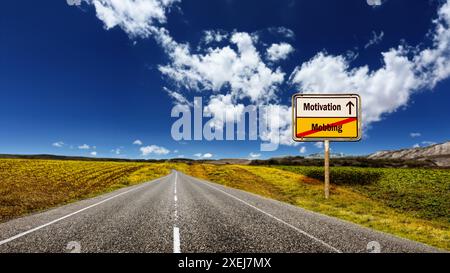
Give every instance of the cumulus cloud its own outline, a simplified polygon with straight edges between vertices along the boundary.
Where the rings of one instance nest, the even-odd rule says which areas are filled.
[[[421,133],[416,132],[412,132],[411,134],[410,132],[410,137],[414,138],[421,137]]]
[[[265,63],[256,47],[258,35],[244,32],[235,32],[230,34],[222,47],[209,47],[201,52],[193,53],[189,45],[175,42],[166,29],[159,29],[158,40],[170,57],[171,61],[165,65],[161,65],[159,69],[176,87],[180,91],[168,93],[179,103],[184,104],[186,100],[185,94],[191,94],[193,90],[197,96],[199,92],[208,97],[204,107],[205,114],[213,117],[211,124],[216,129],[221,129],[226,121],[231,121],[242,113],[245,107],[243,101],[249,100],[253,105],[259,106],[263,105],[269,106],[279,101],[277,92],[285,81],[285,74],[279,67],[273,68],[270,64]],[[283,138],[288,143],[293,143],[290,135],[284,134]],[[278,54],[276,58],[281,58],[286,52],[274,52],[274,56]],[[287,106],[282,109],[288,110]]]
[[[82,150],[86,150],[90,149],[90,146],[88,144],[84,144],[77,147]]]
[[[302,154],[306,153],[306,148],[307,147],[303,146],[299,149],[299,153]]]
[[[137,139],[133,142],[133,145],[138,145],[139,146],[143,145],[143,142],[141,140]]]
[[[408,104],[409,99],[414,92],[429,87],[433,87],[436,83],[450,75],[450,0],[438,10],[438,18],[435,22],[435,27],[433,31],[433,46],[419,51],[414,57],[408,57],[415,52],[401,46],[382,53],[383,66],[376,70],[371,70],[366,66],[351,68],[347,59],[343,56],[335,56],[320,52],[309,61],[297,67],[290,77],[291,82],[297,85],[300,90],[305,93],[343,93],[354,92],[360,94],[362,98],[363,120],[364,126],[382,119],[385,114],[391,113]]]
[[[59,148],[63,147],[65,144],[63,141],[60,141],[52,143],[52,146]]]
[[[272,44],[267,50],[267,59],[273,62],[275,62],[281,60],[287,59],[288,55],[294,51],[294,49],[290,44],[284,43],[280,43],[278,44]]]
[[[140,149],[142,156],[147,156],[151,154],[162,155],[166,155],[170,153],[171,152],[167,149],[163,147],[155,145],[151,145],[149,146],[141,147]]]
[[[282,144],[292,145],[290,124],[291,108],[285,105],[280,105],[279,88],[286,83],[285,74],[280,67],[276,67],[270,59],[278,60],[287,57],[292,50],[287,46],[282,50],[282,42],[268,49],[264,44],[258,44],[259,37],[255,34],[240,32],[227,33],[220,31],[206,31],[198,49],[194,51],[189,43],[177,43],[162,25],[167,21],[166,13],[177,0],[126,0],[122,1],[106,0],[83,0],[95,6],[98,16],[104,23],[107,29],[118,26],[131,36],[154,37],[169,57],[168,63],[158,66],[159,70],[174,86],[174,91],[167,89],[166,92],[179,104],[186,103],[189,99],[185,96],[193,91],[208,97],[205,109],[210,113],[223,113],[224,108],[239,114],[245,101],[259,106],[263,105],[277,108],[280,114],[269,118],[278,122],[282,134],[277,136]],[[379,121],[386,115],[407,105],[412,93],[427,88],[432,88],[440,81],[450,76],[450,0],[439,8],[438,15],[430,34],[433,40],[432,46],[426,48],[399,46],[381,53],[382,66],[377,69],[371,69],[367,66],[352,67],[351,63],[352,59],[345,55],[331,55],[325,52],[320,52],[307,62],[298,65],[290,75],[288,83],[293,85],[304,93],[342,93],[355,92],[362,96],[363,120],[364,127],[373,122]],[[291,30],[284,28],[271,28],[269,32],[281,34],[285,38],[295,36]],[[375,7],[385,3],[381,0],[367,0],[368,4]],[[385,33],[375,34],[370,45],[380,41]],[[274,137],[274,131],[267,131],[263,137],[269,138]],[[268,63],[260,56],[267,57]]]
[[[82,1],[94,6],[96,11],[97,17],[103,22],[106,29],[110,29],[118,26],[124,30],[130,37],[148,37],[152,35],[152,27],[166,23],[167,19],[166,14],[172,5],[181,0],[98,0],[67,0],[68,5],[80,5]]]
[[[89,154],[92,156],[97,156],[97,152],[95,151],[93,151]]]
[[[284,81],[284,73],[279,69],[272,70],[262,61],[259,53],[254,44],[255,37],[248,33],[242,32],[237,32],[231,35],[229,40],[229,44],[223,47],[212,48],[208,48],[205,53],[192,53],[189,46],[185,44],[178,44],[168,35],[167,31],[161,30],[160,40],[164,45],[171,59],[171,63],[159,67],[159,70],[176,84],[180,88],[197,91],[206,91],[219,92],[225,89],[234,101],[241,99],[248,98],[252,103],[273,99],[276,91],[276,87]]]

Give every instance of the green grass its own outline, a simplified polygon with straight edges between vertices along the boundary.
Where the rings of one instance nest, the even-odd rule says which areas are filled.
[[[449,171],[410,169],[372,169],[348,167],[333,167],[331,173],[332,180],[331,195],[327,201],[324,197],[323,186],[321,179],[322,168],[318,167],[266,166],[252,166],[195,164],[183,169],[186,173],[224,185],[251,192],[321,213],[353,222],[357,224],[428,244],[443,249],[450,250],[450,228],[448,200]]]
[[[333,167],[330,170],[331,183],[337,185],[348,188],[382,203],[403,213],[407,213],[412,216],[419,218],[440,221],[450,223],[450,170],[422,169],[403,169],[381,168],[334,167]],[[281,166],[276,168],[278,168],[304,175],[323,181],[324,172],[322,167],[305,167]]]
[[[324,200],[323,187],[323,167],[282,166],[255,166],[167,163],[144,163],[46,160],[0,159],[0,222],[25,214],[93,196],[127,186],[136,184],[169,174],[171,169],[177,169],[190,175],[285,202],[314,211],[353,222],[357,224],[428,244],[450,251],[450,170],[335,167],[331,167],[331,195],[328,200]]]

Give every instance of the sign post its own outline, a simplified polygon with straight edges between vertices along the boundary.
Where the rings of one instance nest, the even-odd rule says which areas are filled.
[[[328,199],[329,197],[329,187],[330,181],[329,183],[330,178],[329,173],[329,140],[325,140],[324,143],[324,150],[325,148],[324,155],[324,169],[325,175],[324,173],[325,193],[325,198]]]
[[[359,141],[361,138],[361,99],[359,95],[355,94],[295,94],[292,101],[293,129],[293,140],[299,142],[313,142],[324,141],[324,168],[325,198],[329,199],[330,177],[329,173],[330,151],[330,141],[348,142],[353,141]]]

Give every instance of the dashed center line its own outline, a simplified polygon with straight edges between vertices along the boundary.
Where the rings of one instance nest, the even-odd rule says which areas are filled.
[[[181,253],[180,234],[179,228],[177,226],[178,217],[177,202],[178,201],[177,194],[177,182],[178,174],[175,170],[174,194],[174,218],[173,237],[173,252],[176,253]]]

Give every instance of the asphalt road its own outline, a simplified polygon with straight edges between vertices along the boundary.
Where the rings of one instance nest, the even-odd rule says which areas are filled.
[[[170,175],[150,182],[126,188],[94,198],[67,205],[0,224],[0,252],[162,252],[167,253],[180,252],[184,253],[195,252],[369,252],[375,251],[386,252],[434,252],[438,250],[425,245],[361,227],[351,223],[308,211],[300,208],[245,192],[194,178],[173,170]]]

